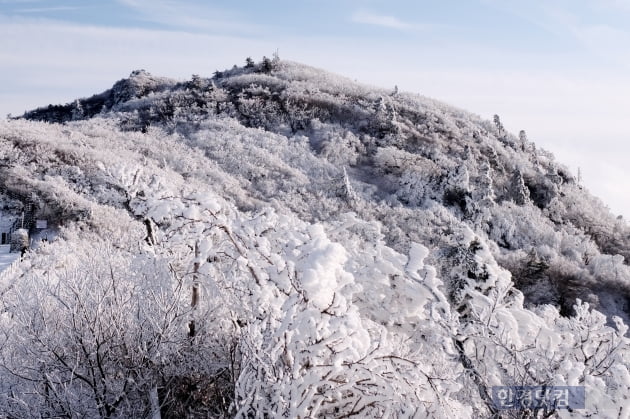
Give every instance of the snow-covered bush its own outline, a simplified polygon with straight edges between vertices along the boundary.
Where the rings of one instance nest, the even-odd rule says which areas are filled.
[[[60,225],[59,240],[37,247],[1,277],[0,413],[14,417],[65,416],[164,416],[443,417],[624,415],[628,399],[628,323],[630,308],[630,231],[625,220],[615,218],[544,151],[467,112],[416,95],[364,86],[313,68],[282,61],[263,71],[261,65],[227,70],[209,80],[195,75],[190,82],[176,82],[137,72],[102,95],[28,113],[26,117],[66,123],[37,123],[25,120],[0,121],[0,196],[13,199],[5,208],[15,220],[24,212]],[[492,385],[585,385],[588,403],[584,411],[498,412],[490,400]]]

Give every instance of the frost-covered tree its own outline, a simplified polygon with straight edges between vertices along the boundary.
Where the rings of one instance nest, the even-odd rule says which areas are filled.
[[[270,73],[273,69],[273,64],[272,60],[265,56],[263,56],[261,64],[261,69],[263,73]]]
[[[517,205],[524,205],[530,202],[530,196],[529,191],[525,184],[523,176],[520,170],[516,169],[511,179],[510,184],[510,190],[511,196],[514,201]]]
[[[474,201],[480,203],[485,206],[491,205],[496,197],[493,178],[494,175],[492,167],[486,162],[481,165],[480,170],[479,178],[475,188],[473,191],[473,197]]]
[[[473,208],[476,204],[471,200],[470,181],[468,170],[465,165],[457,167],[455,170],[450,171],[447,180],[448,185],[445,190],[444,201],[447,205],[454,205],[460,208],[461,211],[465,213],[472,213]]]
[[[357,196],[351,184],[345,167],[344,166],[342,176],[340,180],[340,184],[338,188],[338,194],[345,198],[348,202],[352,202],[356,200]]]
[[[25,271],[20,282],[3,297],[4,311],[12,317],[3,319],[3,336],[12,344],[2,346],[0,362],[3,369],[1,411],[16,417],[69,416],[113,417],[146,415],[160,407],[151,406],[149,399],[165,381],[171,371],[187,374],[180,363],[187,354],[187,342],[180,329],[187,309],[181,302],[183,291],[180,284],[172,279],[166,264],[122,254],[104,243],[86,241],[81,249],[73,249],[74,254],[64,261],[64,268],[52,272]],[[46,263],[46,255],[32,257],[34,266]],[[54,245],[72,248],[71,244],[57,241]]]
[[[493,120],[494,124],[499,136],[503,136],[505,131],[505,129],[500,119],[499,115],[495,114],[493,117]]]
[[[19,228],[12,233],[10,239],[10,246],[12,251],[19,251],[23,254],[28,249],[30,245],[30,241],[29,237],[28,230],[23,228]]]
[[[274,63],[269,73],[236,67],[215,78],[181,82],[138,72],[99,95],[81,100],[85,114],[71,122],[72,104],[35,110],[22,119],[0,122],[0,191],[3,211],[15,219],[28,203],[35,203],[33,217],[48,219],[54,228],[50,242],[41,246],[34,233],[34,248],[0,275],[0,343],[0,411],[11,417],[67,416],[70,410],[84,416],[231,416],[392,417],[585,416],[623,417],[627,403],[629,260],[629,227],[573,181],[570,172],[542,149],[516,147],[505,129],[469,113],[420,96],[370,87],[295,62]],[[590,403],[584,411],[497,412],[489,398],[492,386],[509,384],[585,386]]]

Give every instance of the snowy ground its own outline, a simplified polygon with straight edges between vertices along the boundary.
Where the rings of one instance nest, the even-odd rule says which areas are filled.
[[[19,257],[19,253],[9,253],[9,250],[10,246],[8,245],[0,245],[0,272],[7,268],[13,261]]]

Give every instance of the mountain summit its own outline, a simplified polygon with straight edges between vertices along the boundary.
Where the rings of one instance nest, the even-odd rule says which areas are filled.
[[[135,71],[105,92],[67,104],[40,108],[0,124],[0,188],[6,216],[17,217],[28,208],[34,219],[46,220],[56,239],[38,243],[2,275],[3,331],[11,343],[1,349],[0,411],[23,418],[38,413],[114,417],[191,414],[219,416],[362,417],[485,417],[503,415],[492,398],[492,386],[585,385],[588,405],[572,414],[598,415],[627,409],[630,390],[627,326],[630,315],[630,228],[580,185],[573,173],[528,139],[523,130],[517,137],[506,131],[497,115],[492,122],[423,96],[367,86],[302,64],[268,59],[182,82]],[[561,414],[554,408],[544,407],[546,413]]]

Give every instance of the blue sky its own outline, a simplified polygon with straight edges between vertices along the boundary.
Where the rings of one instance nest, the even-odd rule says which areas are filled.
[[[0,112],[16,114],[37,106],[68,101],[104,90],[135,69],[142,68],[155,74],[187,79],[192,74],[211,75],[213,71],[241,64],[248,55],[257,60],[278,50],[280,57],[324,68],[363,82],[384,87],[398,85],[400,89],[424,94],[489,118],[496,113],[512,133],[525,128],[530,139],[554,153],[558,160],[568,165],[575,173],[580,166],[585,185],[609,205],[614,213],[630,218],[630,171],[625,161],[630,152],[630,126],[627,122],[630,105],[630,0],[501,0],[385,1],[375,0],[233,1],[104,0],[98,1],[58,0],[0,0],[0,108]]]

